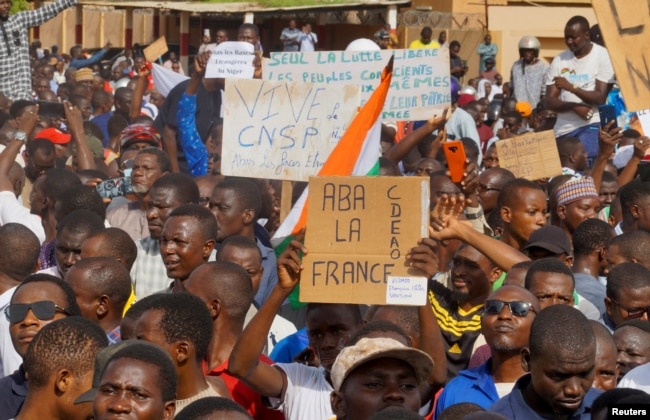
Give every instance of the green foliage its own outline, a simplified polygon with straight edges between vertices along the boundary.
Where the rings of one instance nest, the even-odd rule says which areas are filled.
[[[22,11],[29,10],[30,8],[29,4],[27,0],[12,0],[12,5],[10,11],[11,15],[12,14]]]

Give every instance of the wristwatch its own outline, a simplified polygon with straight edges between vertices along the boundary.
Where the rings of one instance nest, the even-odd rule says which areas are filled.
[[[24,142],[27,140],[27,136],[25,132],[20,131],[16,131],[13,138],[22,142]]]

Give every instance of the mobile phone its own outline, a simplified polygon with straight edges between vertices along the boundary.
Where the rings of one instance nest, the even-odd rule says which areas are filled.
[[[41,116],[54,116],[62,118],[65,118],[65,113],[64,108],[62,103],[50,101],[38,101],[39,109],[38,114]]]
[[[611,128],[617,128],[616,113],[614,105],[599,105],[600,125],[601,129],[604,129],[609,122],[613,120],[615,122]]]
[[[131,177],[121,177],[119,178],[109,179],[97,184],[96,189],[99,194],[102,198],[113,198],[127,195],[133,193],[133,187]]]
[[[456,183],[462,181],[466,167],[466,156],[463,144],[461,141],[447,141],[442,143],[445,156],[447,161],[447,165],[451,175],[451,180]]]

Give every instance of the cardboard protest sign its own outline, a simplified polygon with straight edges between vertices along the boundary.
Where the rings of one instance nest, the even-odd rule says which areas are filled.
[[[252,79],[254,72],[253,62],[255,57],[254,54],[254,46],[247,42],[236,42],[228,41],[220,44],[213,50],[206,68],[206,78],[237,78]]]
[[[226,79],[225,88],[222,163],[222,174],[261,178],[308,181],[310,175],[315,175],[323,165],[331,151],[343,135],[352,119],[356,114],[359,103],[359,87],[351,85],[322,85],[307,83],[272,82],[258,79]]]
[[[499,160],[499,166],[509,170],[517,177],[522,177],[530,180],[534,180],[561,175],[562,171],[555,135],[551,129],[550,131],[528,133],[508,139],[500,140],[496,142],[497,153]]]
[[[628,111],[635,111],[648,108],[650,101],[650,50],[646,46],[650,45],[650,3],[646,0],[592,0],[592,6],[596,14],[601,32],[608,47],[608,52],[614,68],[617,81],[620,86]]]
[[[143,50],[143,53],[147,61],[152,62],[156,61],[160,57],[164,55],[164,54],[168,52],[168,48],[165,36],[162,36],[156,40]]]
[[[441,112],[451,102],[449,64],[449,52],[447,48],[435,49],[403,50],[353,51],[285,52],[271,53],[270,59],[263,62],[263,78],[270,80],[296,82],[333,84],[337,83],[354,84],[361,86],[362,104],[369,99],[373,91],[380,83],[381,73],[391,56],[395,57],[391,84],[381,117],[383,121],[426,120]]]
[[[310,252],[302,258],[304,269],[301,274],[300,301],[307,302],[424,305],[427,298],[427,278],[422,272],[406,265],[405,257],[409,249],[416,246],[418,240],[428,236],[429,177],[311,177],[309,183],[307,223],[305,245]]]

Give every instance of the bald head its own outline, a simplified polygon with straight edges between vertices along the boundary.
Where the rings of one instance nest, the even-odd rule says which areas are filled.
[[[243,326],[244,319],[253,301],[253,288],[251,279],[247,272],[239,265],[228,261],[217,261],[203,264],[194,270],[184,284],[185,289],[190,293],[199,297],[210,307],[213,303],[218,302],[220,306],[217,319]],[[215,319],[215,313],[212,318]]]
[[[545,354],[580,354],[588,350],[595,355],[596,347],[596,339],[587,319],[581,312],[571,306],[563,305],[552,305],[541,311],[533,322],[530,335],[530,354],[532,358]],[[567,330],[558,326],[571,326],[571,334],[567,334]]]
[[[88,298],[101,300],[103,296],[109,297],[110,301],[109,305],[119,321],[125,305],[131,293],[131,280],[129,272],[123,265],[113,258],[107,257],[93,257],[83,259],[79,261],[69,269],[66,275],[66,281],[72,288],[75,292],[78,302],[80,294]]]
[[[121,229],[112,227],[100,231],[88,237],[83,243],[81,249],[81,258],[98,257],[110,257],[116,260],[125,266],[127,270],[131,270],[137,256],[137,248],[134,242],[128,234]]]
[[[0,243],[5,251],[0,252],[0,273],[18,282],[22,281],[25,277],[32,273],[36,270],[41,246],[39,240],[33,232],[22,224],[12,223],[8,223],[0,227]]]

